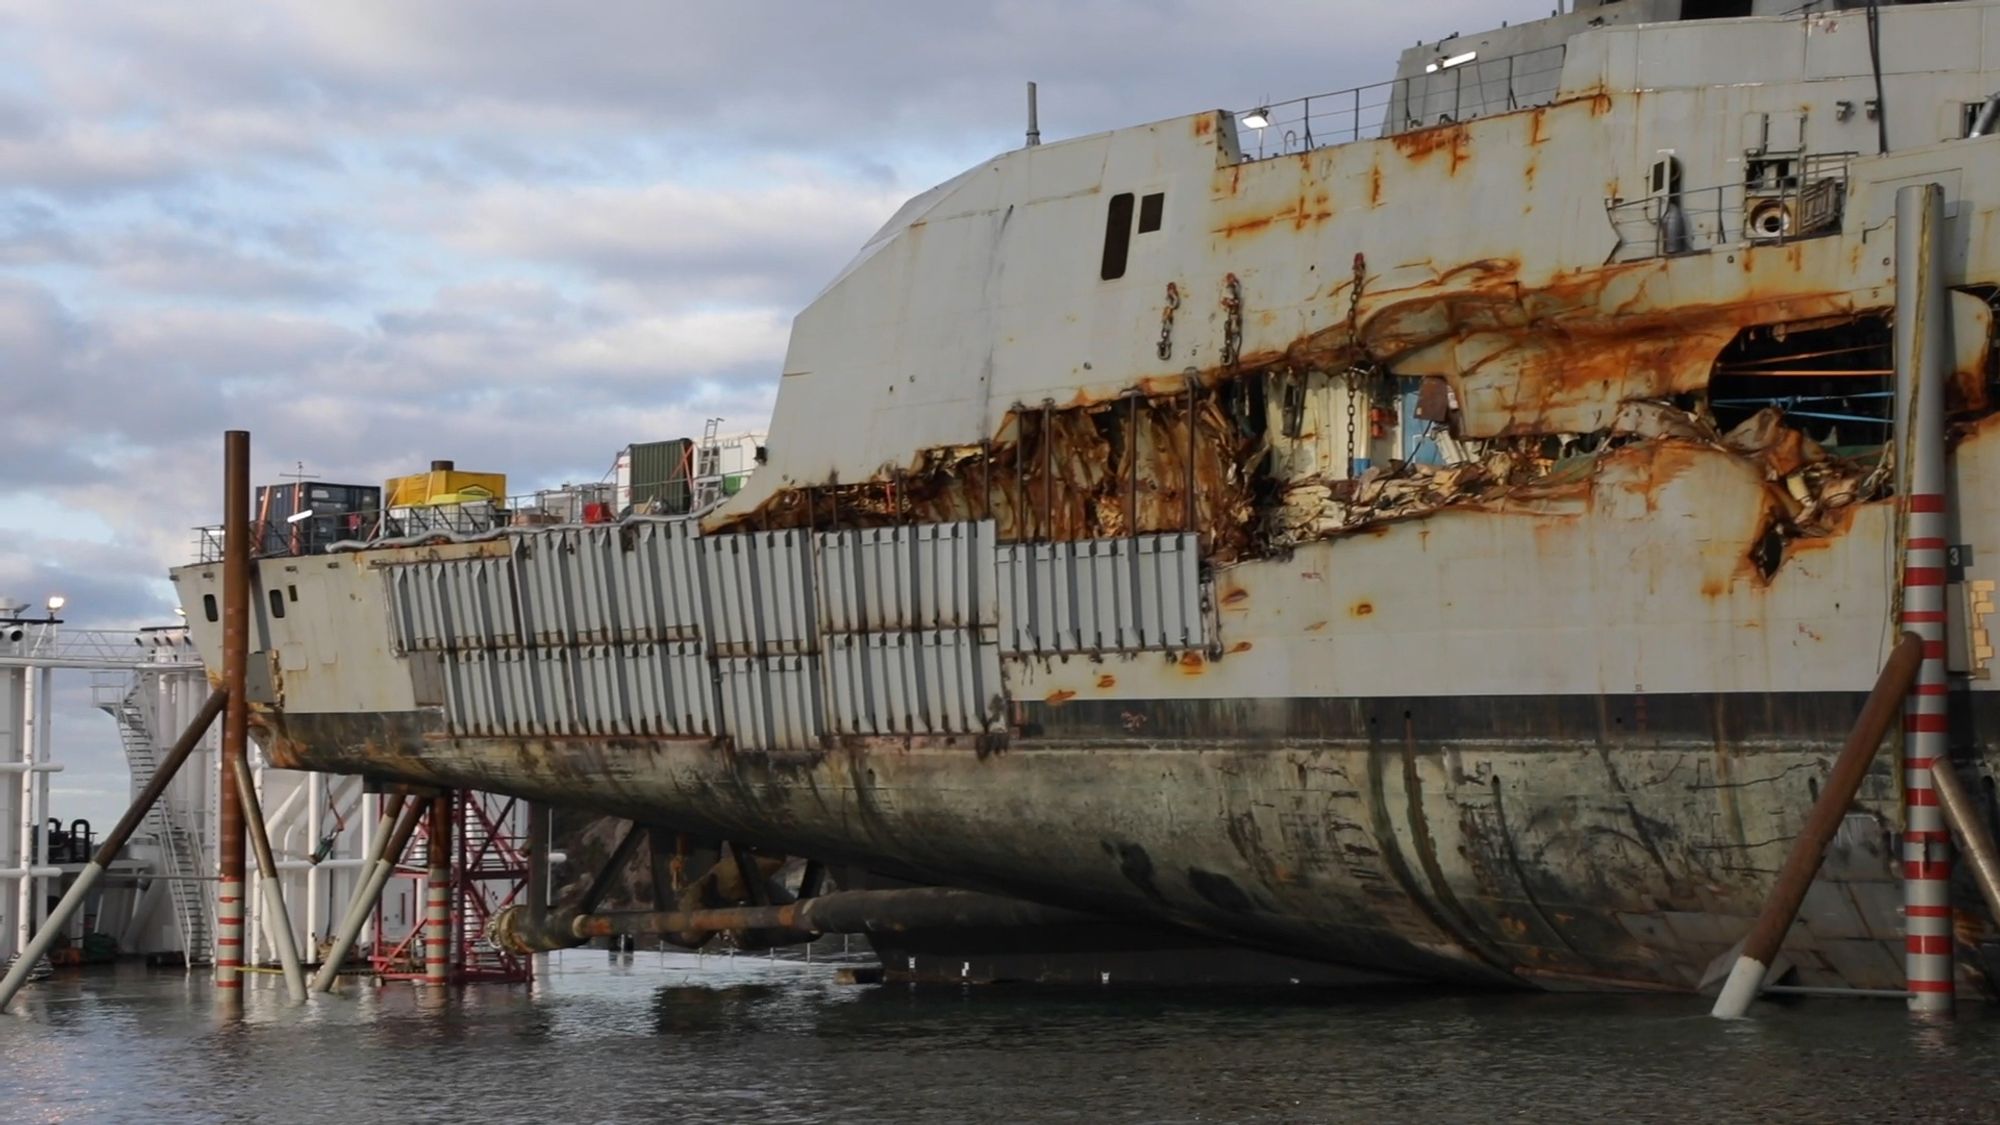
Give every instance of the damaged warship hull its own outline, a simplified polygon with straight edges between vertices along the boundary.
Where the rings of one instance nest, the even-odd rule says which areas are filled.
[[[1978,126],[2000,81],[2000,4],[1885,6],[1886,74],[1872,74],[1859,14],[1686,20],[1669,0],[1627,0],[1414,50],[1378,94],[1387,123],[1326,139],[1330,99],[1299,105],[1281,143],[1229,113],[1202,114],[1005,154],[910,202],[795,323],[765,464],[741,493],[697,519],[498,531],[257,560],[252,667],[259,741],[278,765],[500,791],[921,884],[996,892],[1203,944],[1252,949],[1361,975],[1560,988],[1696,989],[1748,929],[1897,635],[1900,514],[1892,430],[1896,191],[1936,183],[1944,194],[1952,569],[1947,586],[1952,758],[1982,780],[1996,765],[1989,620],[2000,549],[2000,438],[1990,404],[2000,146]],[[1893,990],[1904,986],[1898,769],[1886,752],[1842,827],[1785,950],[1801,984]],[[215,658],[217,565],[174,573],[198,643]],[[1956,916],[1960,989],[1980,993],[1991,918],[1969,906]]]

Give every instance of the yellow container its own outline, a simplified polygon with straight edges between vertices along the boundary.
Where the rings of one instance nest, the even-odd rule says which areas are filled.
[[[463,504],[470,501],[501,500],[506,497],[506,478],[504,474],[458,471],[450,461],[437,461],[428,472],[392,478],[385,482],[386,505],[391,508]]]

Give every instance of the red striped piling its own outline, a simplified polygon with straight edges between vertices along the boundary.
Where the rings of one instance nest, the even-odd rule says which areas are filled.
[[[250,438],[246,430],[225,432],[222,640],[222,685],[227,697],[223,720],[218,799],[218,845],[219,875],[214,963],[218,1002],[224,1006],[240,1003],[246,855],[245,824],[235,773],[247,769],[248,705],[246,690],[249,626],[249,580]]]
[[[1923,639],[1923,659],[1905,709],[1902,781],[1906,817],[1901,856],[1906,920],[1906,974],[1912,1012],[1950,1013],[1954,1000],[1953,933],[1949,892],[1952,858],[1950,840],[1933,781],[1933,766],[1948,764],[1948,684],[1946,664],[1945,592],[1948,537],[1944,432],[1944,389],[1949,349],[1944,260],[1939,240],[1942,217],[1942,189],[1934,183],[1899,188],[1896,197],[1897,298],[1895,324],[1897,481],[1902,521],[1901,628]]]
[[[424,984],[442,986],[448,982],[451,939],[449,902],[451,886],[452,824],[453,798],[449,793],[432,798],[429,814],[428,866],[426,888],[426,908],[423,939],[425,963]]]

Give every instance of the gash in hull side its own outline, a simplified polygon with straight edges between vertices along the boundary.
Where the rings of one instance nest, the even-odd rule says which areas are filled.
[[[1880,94],[1859,13],[1682,22],[1678,3],[1629,1],[1413,51],[1384,88],[1237,115],[1209,113],[1007,153],[910,202],[796,321],[764,468],[700,521],[648,519],[258,561],[253,666],[260,738],[280,765],[505,791],[936,884],[996,891],[1226,943],[1403,976],[1576,987],[1691,988],[1748,928],[1893,640],[1897,508],[1888,456],[1896,189],[1943,185],[1951,338],[1953,753],[1983,776],[1993,764],[1990,619],[2000,523],[1990,303],[2000,285],[2000,141],[1969,134],[2000,79],[2000,4],[1893,5],[1882,10]],[[1897,784],[1886,753],[1831,852],[1787,950],[1804,984],[1902,987]],[[216,565],[175,572],[197,639],[214,658]],[[1976,948],[1992,920],[1966,913],[1959,939]],[[1960,986],[1983,987],[1978,956],[1963,956]]]

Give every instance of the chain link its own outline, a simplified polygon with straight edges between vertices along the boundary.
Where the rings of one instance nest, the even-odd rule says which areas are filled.
[[[1182,302],[1176,284],[1170,281],[1166,287],[1166,303],[1163,311],[1157,353],[1161,360],[1170,360],[1172,355],[1172,333],[1176,311]]]
[[[1231,273],[1225,278],[1225,295],[1222,302],[1225,314],[1224,339],[1221,360],[1224,367],[1235,367],[1241,353],[1242,307],[1241,285],[1235,274]]]
[[[1366,270],[1365,256],[1357,251],[1353,259],[1353,273],[1347,322],[1349,353],[1349,364],[1346,374],[1346,446],[1348,475],[1353,476],[1359,450],[1357,443],[1357,401],[1361,395],[1363,377],[1368,373],[1365,360],[1362,356],[1358,324],[1358,313]]]

